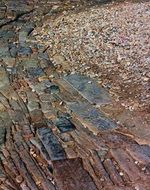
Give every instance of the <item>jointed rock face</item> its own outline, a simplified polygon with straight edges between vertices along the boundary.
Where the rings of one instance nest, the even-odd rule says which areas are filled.
[[[99,190],[103,189],[108,190],[149,190],[150,184],[150,148],[147,144],[141,145],[135,141],[134,136],[123,126],[118,125],[118,123],[101,111],[101,105],[108,105],[112,103],[112,99],[107,91],[99,85],[96,81],[84,75],[75,74],[61,75],[61,68],[56,67],[51,61],[47,53],[47,47],[38,44],[32,34],[35,27],[35,22],[38,25],[42,15],[47,14],[47,10],[62,2],[56,1],[48,1],[45,8],[45,1],[38,2],[26,1],[7,1],[0,4],[0,111],[0,190]]]

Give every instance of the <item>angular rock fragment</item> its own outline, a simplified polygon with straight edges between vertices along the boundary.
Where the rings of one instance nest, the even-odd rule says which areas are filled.
[[[38,111],[39,107],[39,103],[35,101],[29,101],[27,106],[29,111],[31,112],[32,111],[37,109]]]
[[[54,177],[59,190],[97,190],[97,188],[91,177],[88,173],[83,167],[81,159],[77,158],[73,159],[69,159],[56,161],[53,162],[54,173]]]
[[[75,128],[74,124],[68,119],[64,117],[58,117],[54,122],[54,123],[60,131],[60,132],[64,133],[62,132],[66,132],[74,130]]]
[[[116,128],[118,126],[110,119],[109,119],[102,113],[95,108],[88,104],[84,103],[78,103],[74,102],[76,103],[71,103],[67,104],[68,108],[73,112],[79,121],[81,121],[81,123],[87,127],[92,131],[97,134],[98,132],[103,131],[111,130]]]
[[[39,67],[36,68],[32,67],[34,68],[31,67],[27,69],[27,74],[29,78],[33,79],[43,75],[44,74],[43,70]]]
[[[42,111],[38,109],[34,109],[34,110],[30,112],[30,116],[33,123],[40,122],[42,120],[43,116],[43,115]]]
[[[39,128],[37,129],[37,133],[39,137],[39,138],[42,142],[49,155],[52,161],[53,160],[58,160],[65,159],[66,157],[65,151],[63,149],[61,145],[58,141],[57,139],[52,132],[50,128],[46,127],[41,127],[43,128]]]
[[[54,85],[52,85],[45,90],[46,93],[55,94],[59,93],[60,90],[58,86]]]
[[[11,57],[15,58],[17,55],[18,50],[16,45],[14,44],[10,44],[9,49],[9,50]]]
[[[107,104],[111,102],[111,99],[107,91],[103,88],[98,85],[95,81],[91,79],[86,76],[75,74],[70,74],[72,75],[65,76],[64,79],[75,89],[86,99],[90,102],[90,103],[95,104],[99,106],[103,104]]]
[[[20,46],[18,49],[18,55],[21,56],[27,56],[33,53],[32,52],[32,51],[30,47],[26,47]]]

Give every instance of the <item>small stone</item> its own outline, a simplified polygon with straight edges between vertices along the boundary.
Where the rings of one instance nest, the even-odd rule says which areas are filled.
[[[34,153],[33,156],[34,157],[38,156]]]
[[[120,172],[119,175],[122,176],[124,175],[123,172]]]
[[[23,179],[21,175],[17,176],[16,179],[17,183],[22,183]]]

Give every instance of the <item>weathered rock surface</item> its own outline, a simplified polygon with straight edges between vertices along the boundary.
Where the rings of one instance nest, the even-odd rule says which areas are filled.
[[[62,75],[62,68],[68,73],[68,63],[61,68],[62,57],[57,55],[57,65],[53,64],[50,60],[47,51],[49,47],[40,45],[36,39],[33,31],[35,26],[41,25],[42,19],[53,19],[57,14],[59,9],[63,12],[62,3],[67,11],[67,3],[58,0],[50,1],[23,0],[15,1],[10,0],[4,1],[0,5],[0,93],[0,190],[96,190],[149,190],[150,172],[150,147],[146,144],[141,145],[135,141],[134,136],[125,126],[121,126],[111,119],[101,110],[101,106],[112,102],[108,92],[95,81],[84,75],[76,74]],[[81,5],[83,1],[70,1],[69,7],[76,6],[77,2]]]
[[[111,130],[117,128],[117,124],[110,119],[109,119],[102,113],[97,109],[88,104],[84,103],[71,103],[69,104],[68,105],[69,109],[74,113],[76,118],[80,120],[85,126],[86,127],[90,130],[96,133],[100,132],[105,131]]]
[[[65,190],[69,189],[76,190],[85,190],[83,189],[92,190],[97,190],[96,186],[87,171],[83,168],[81,159],[77,158],[73,159],[65,160],[61,161],[57,161],[53,162],[54,172],[54,177],[56,180],[57,185],[60,190]]]
[[[85,76],[77,74],[73,74],[66,76],[64,79],[74,88],[85,98],[91,103],[94,104],[98,105],[98,106],[103,104],[107,104],[111,102],[111,99],[107,91],[102,88],[93,80]]]

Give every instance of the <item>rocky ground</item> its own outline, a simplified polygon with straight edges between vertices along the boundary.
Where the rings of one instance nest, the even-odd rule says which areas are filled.
[[[149,122],[150,118],[149,109],[149,46],[148,42],[149,28],[149,2],[112,2],[108,4],[100,1],[82,1],[74,0],[70,1],[48,0],[39,1],[21,0],[16,1],[6,0],[0,2],[0,190],[98,190],[102,189],[117,190],[149,190],[150,170],[150,137]]]

